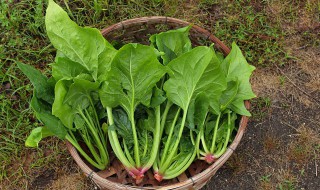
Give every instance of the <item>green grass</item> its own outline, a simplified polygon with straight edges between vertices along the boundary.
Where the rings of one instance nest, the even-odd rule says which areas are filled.
[[[56,138],[49,139],[40,144],[40,149],[29,149],[24,147],[24,141],[31,129],[39,125],[33,115],[28,105],[32,91],[32,87],[26,78],[18,69],[16,63],[18,61],[32,65],[50,75],[48,64],[53,63],[55,51],[49,42],[45,32],[44,17],[47,1],[41,0],[24,0],[20,1],[6,0],[0,0],[0,79],[1,83],[0,90],[0,107],[1,111],[0,118],[0,188],[4,184],[10,184],[9,188],[28,187],[35,176],[32,174],[40,168],[50,168],[59,166],[57,159],[67,159],[66,149],[61,150],[62,156],[59,151],[63,146]],[[246,0],[236,1],[199,0],[187,2],[180,0],[154,0],[150,1],[144,0],[94,0],[76,1],[60,0],[59,4],[66,10],[71,18],[80,25],[94,27],[101,29],[114,23],[130,18],[155,15],[164,15],[183,19],[200,25],[211,31],[230,47],[232,41],[236,41],[243,51],[249,62],[257,66],[269,67],[275,64],[283,65],[290,59],[290,55],[285,51],[283,41],[286,33],[281,26],[283,17],[291,23],[298,19],[298,15],[294,11],[298,7],[294,4],[290,5],[290,9],[285,11],[274,17],[267,8],[269,1],[263,1],[258,5]],[[312,45],[319,45],[319,40],[313,40],[317,35],[311,30],[304,33],[304,38]],[[255,102],[258,106],[258,111],[270,105],[270,98],[260,98]],[[320,2],[316,8],[309,4],[304,5],[307,11],[319,13],[320,8]],[[34,155],[32,163],[26,165],[23,161],[29,153]],[[315,19],[319,19],[318,13]],[[291,184],[284,184],[285,187]],[[51,154],[47,155],[48,150]]]

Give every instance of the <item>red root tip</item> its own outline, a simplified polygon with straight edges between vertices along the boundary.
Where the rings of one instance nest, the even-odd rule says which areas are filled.
[[[136,184],[140,184],[143,180],[144,176],[145,175],[141,174],[137,176],[135,176],[136,182]]]
[[[215,160],[216,162],[216,159],[214,155],[210,154],[209,154],[205,156],[205,161],[210,164],[212,164]]]
[[[137,174],[132,173],[134,172],[129,171],[129,174],[136,180],[136,184],[138,184],[142,182],[144,177],[144,174],[141,173]]]
[[[154,174],[154,178],[158,181],[161,182],[163,180],[163,176],[161,175],[157,172]]]

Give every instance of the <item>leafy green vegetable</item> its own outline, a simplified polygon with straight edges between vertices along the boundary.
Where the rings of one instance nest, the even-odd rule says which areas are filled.
[[[193,105],[199,95],[205,93],[212,95],[213,102],[218,101],[222,92],[226,88],[222,77],[217,80],[215,76],[221,76],[216,68],[211,61],[214,57],[214,53],[211,48],[202,46],[201,47],[197,47],[173,60],[167,66],[172,70],[172,74],[170,74],[170,78],[166,81],[163,88],[166,92],[168,99],[180,107],[183,111],[182,121],[177,138],[170,152],[163,152],[160,163],[158,166],[159,171],[155,171],[158,176],[163,176],[164,180],[167,178],[166,173],[171,164],[175,163],[175,157],[184,128],[188,111],[190,105]],[[172,144],[171,139],[168,138],[166,144]],[[178,169],[177,174],[182,173]],[[163,178],[159,177],[160,181]]]
[[[141,162],[141,155],[139,149],[139,144],[138,133],[134,116],[136,108],[140,104],[149,107],[152,96],[153,89],[157,83],[166,72],[163,66],[158,62],[157,55],[152,47],[136,44],[128,44],[121,47],[113,59],[111,64],[111,68],[106,77],[99,92],[102,104],[108,109],[108,117],[110,125],[113,125],[112,107],[113,108],[120,106],[125,110],[131,123],[134,146],[133,145],[134,152],[132,156],[134,159],[134,163],[130,163],[130,156],[126,155],[119,143],[118,136],[115,130],[109,130],[109,138],[112,148],[119,159],[131,173],[133,177],[139,180],[143,177],[143,173],[151,167],[157,154],[157,150],[160,140],[160,108],[158,105],[155,109],[157,121],[155,125],[156,129],[153,135],[154,136],[154,140],[151,152],[146,162]]]
[[[223,92],[218,102],[218,106],[214,106],[217,102],[212,102],[211,98],[209,99],[209,108],[205,106],[199,109],[202,111],[199,111],[201,120],[197,123],[199,128],[198,139],[198,158],[200,152],[203,157],[200,157],[210,163],[214,162],[218,158],[225,152],[227,145],[231,137],[231,133],[234,128],[236,116],[234,113],[249,116],[251,115],[244,106],[244,100],[249,100],[255,96],[252,91],[249,79],[254,69],[255,68],[247,63],[238,46],[233,42],[231,53],[222,61],[219,57],[221,64],[221,68],[227,81],[227,87]],[[214,119],[210,122],[210,115],[215,115]],[[222,133],[220,128],[225,128],[227,132]],[[220,122],[224,117],[227,117],[226,121]],[[221,138],[225,138],[225,142],[221,142]],[[202,151],[200,147],[200,142],[201,140]],[[207,145],[211,143],[211,147]]]
[[[97,112],[100,102],[98,96],[98,89],[101,84],[95,80],[104,72],[98,72],[99,67],[106,69],[110,68],[110,63],[116,50],[106,41],[97,29],[89,28],[83,28],[76,25],[61,8],[51,0],[49,2],[45,20],[46,22],[47,33],[52,43],[58,50],[55,61],[52,65],[52,72],[53,78],[49,79],[31,66],[20,63],[17,63],[19,67],[30,80],[34,86],[34,94],[30,104],[34,111],[36,116],[45,126],[34,129],[26,141],[26,146],[37,146],[40,140],[48,136],[57,136],[62,139],[66,139],[75,146],[80,153],[90,164],[99,169],[105,169],[109,161],[107,149],[106,135],[101,126]],[[91,156],[84,151],[80,145],[79,141],[83,141],[90,151]]]
[[[101,34],[98,29],[79,26],[69,18],[66,12],[53,1],[49,0],[45,21],[48,36],[52,44],[57,50],[55,61],[51,65],[53,76],[49,79],[33,67],[17,62],[18,66],[30,80],[34,87],[33,95],[30,105],[34,111],[36,116],[44,125],[33,129],[25,142],[25,146],[36,147],[43,138],[53,136],[68,140],[90,164],[100,170],[106,169],[109,161],[106,143],[110,143],[113,152],[131,176],[136,179],[136,183],[141,182],[146,171],[153,165],[155,179],[159,181],[176,177],[185,171],[196,158],[204,160],[211,163],[223,155],[232,139],[236,127],[238,115],[251,115],[244,105],[244,101],[255,97],[251,87],[249,79],[255,68],[247,63],[238,46],[233,42],[230,54],[224,58],[222,54],[214,51],[213,47],[200,46],[193,48],[189,37],[190,26],[155,34],[150,37],[151,46],[133,43],[122,45],[119,50],[115,49]]]

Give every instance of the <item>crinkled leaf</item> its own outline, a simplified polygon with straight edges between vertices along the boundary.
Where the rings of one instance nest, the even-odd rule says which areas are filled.
[[[148,117],[144,119],[141,119],[137,121],[137,127],[142,131],[146,130],[147,131],[154,132],[156,123],[155,122],[155,116],[153,112],[154,111],[148,110],[147,111]]]
[[[152,149],[153,139],[152,133],[150,133],[146,130],[144,130],[138,135],[139,143],[139,152],[141,156],[141,162],[144,163],[148,162],[151,152]]]
[[[188,36],[191,26],[187,26],[187,27],[176,29],[178,30],[172,30],[165,32],[164,32],[157,34],[152,35],[150,38],[151,43],[157,47],[159,51],[164,52],[165,54],[161,56],[163,60],[163,64],[166,65],[172,60],[184,53],[189,51],[192,49],[192,45],[190,40]]]
[[[74,118],[74,124],[76,129],[83,129],[85,126],[85,120],[81,117],[79,116],[81,115],[76,114]]]
[[[53,89],[51,84],[49,83],[48,82],[48,78],[40,72],[40,71],[29,65],[18,62],[17,63],[17,64],[19,68],[29,79],[33,85],[36,92],[35,94],[37,98],[42,99],[47,102],[51,104],[53,103],[54,99],[54,89]]]
[[[182,136],[182,137],[179,144],[179,150],[180,154],[181,152],[185,153],[192,152],[194,147],[194,145],[192,143],[190,139],[190,136],[189,135],[186,135]]]
[[[155,53],[154,52],[152,47],[138,44],[127,44],[118,51],[112,62],[110,71],[107,75],[107,80],[103,84],[99,92],[102,104],[106,107],[114,107],[121,105],[125,109],[127,113],[131,113],[135,109],[137,105],[141,103],[149,107],[153,88],[165,73],[165,69],[159,62]]]

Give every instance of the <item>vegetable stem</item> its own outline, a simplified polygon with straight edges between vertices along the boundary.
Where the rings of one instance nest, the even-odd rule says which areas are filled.
[[[161,126],[160,139],[162,136],[163,132],[166,121],[167,115],[170,109],[173,104],[170,100],[167,100],[167,103],[164,111],[162,115],[161,122]]]
[[[106,166],[99,164],[92,160],[83,150],[76,140],[77,139],[73,139],[68,133],[65,138],[71,143],[88,162],[95,167],[101,170],[104,170]]]
[[[134,116],[134,108],[132,107],[130,115],[131,126],[132,128],[134,144],[134,155],[136,166],[138,169],[141,166],[140,159],[139,151],[139,147],[137,135],[135,123]]]
[[[144,172],[152,166],[155,161],[157,157],[159,146],[161,138],[160,133],[160,120],[161,115],[160,110],[160,105],[155,108],[156,116],[156,125],[154,134],[154,138],[150,155],[149,160],[145,165],[144,168],[145,171],[142,172]]]
[[[181,125],[180,128],[178,136],[178,138],[175,142],[174,146],[171,150],[170,154],[169,155],[166,159],[164,163],[160,169],[160,173],[164,173],[162,172],[164,171],[168,168],[172,161],[172,159],[176,153],[177,151],[178,146],[182,135],[186,119],[187,113],[187,111],[184,111],[184,112]]]
[[[166,158],[167,152],[171,144],[171,140],[175,126],[180,112],[180,107],[177,111],[176,115],[175,116],[172,124],[170,130],[168,138],[166,142],[164,150],[162,155],[163,155],[161,160],[160,165],[163,165],[166,160]]]
[[[178,166],[173,170],[172,171],[168,171],[166,174],[163,178],[164,179],[170,179],[174,178],[178,176],[186,170],[191,164],[193,162],[196,155],[196,150],[194,150],[191,155],[186,157],[185,161]]]
[[[108,135],[111,146],[113,150],[117,157],[125,167],[131,169],[135,167],[129,162],[124,153],[122,150],[121,146],[119,142],[117,134],[115,130],[108,130]],[[113,118],[112,109],[111,107],[107,107],[108,123],[109,121],[110,126],[114,125],[114,121]]]
[[[99,123],[97,127],[94,127],[93,122],[90,116],[90,115],[86,109],[85,110],[85,114],[83,113],[81,109],[78,109],[79,113],[85,121],[86,122],[89,129],[90,129],[91,133],[93,136],[95,140],[95,142],[99,150],[101,157],[102,160],[108,160],[108,156],[107,155],[106,150],[102,144],[101,143],[101,139],[99,137],[95,128],[100,127]]]
[[[230,114],[232,113],[228,112],[228,127],[227,134],[224,144],[222,148],[219,152],[215,154],[215,158],[216,156],[217,158],[221,156],[225,151],[227,147],[230,137],[231,131],[231,118]]]
[[[135,165],[134,162],[133,158],[131,157],[133,156],[131,156],[126,143],[124,137],[123,139],[123,143],[125,154],[128,159],[128,162],[129,160],[130,164]]]
[[[215,144],[217,133],[218,128],[221,115],[221,114],[220,112],[217,118],[214,130],[212,142],[210,152],[213,153],[215,148]]]

